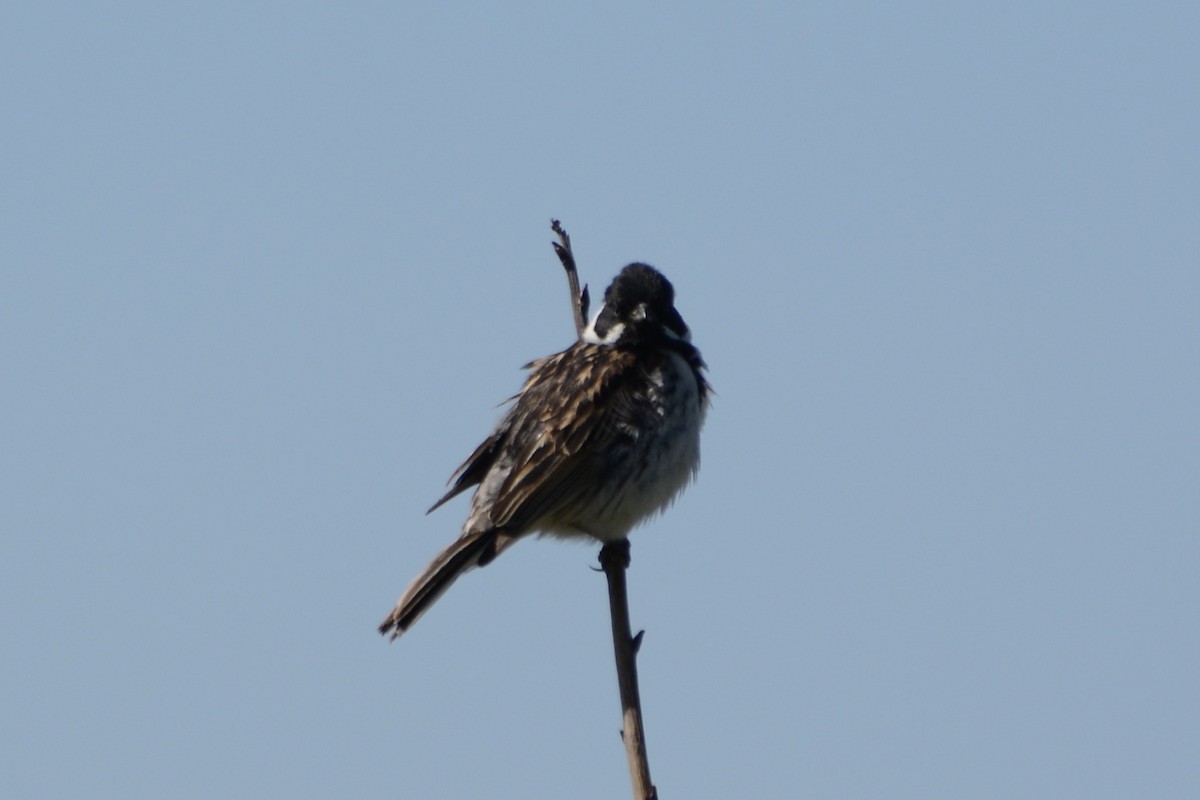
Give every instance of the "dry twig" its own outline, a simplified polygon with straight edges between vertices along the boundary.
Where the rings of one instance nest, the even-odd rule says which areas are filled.
[[[599,560],[608,582],[610,609],[615,656],[623,718],[622,738],[625,745],[632,783],[634,800],[657,800],[657,791],[650,778],[637,675],[636,658],[644,631],[632,636],[629,618],[625,573],[630,561],[630,545],[627,538],[603,546],[600,552]]]
[[[589,309],[589,296],[586,284],[580,289],[576,264],[570,241],[570,237],[557,219],[552,219],[551,224],[552,231],[558,236],[559,241],[551,243],[566,272],[570,294],[573,316],[577,337],[581,339],[585,328]]]
[[[621,735],[625,745],[632,783],[634,800],[657,800],[657,791],[650,778],[636,668],[636,657],[644,631],[633,637],[630,626],[625,574],[630,562],[630,546],[628,538],[603,545],[599,555],[600,565],[607,578],[614,649],[623,720]],[[552,229],[560,241],[552,244],[567,274],[577,337],[582,338],[588,313],[589,297],[586,285],[580,291],[576,264],[569,237],[559,220],[552,220]]]

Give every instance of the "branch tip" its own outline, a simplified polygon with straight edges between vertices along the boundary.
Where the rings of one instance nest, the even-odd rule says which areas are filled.
[[[551,218],[551,228],[559,240],[551,244],[565,271],[567,276],[572,308],[573,317],[577,338],[581,340],[586,323],[588,302],[585,290],[580,292],[577,267],[569,236],[559,220]]]

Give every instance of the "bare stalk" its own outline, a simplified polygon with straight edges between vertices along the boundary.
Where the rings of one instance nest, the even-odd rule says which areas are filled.
[[[607,578],[614,649],[623,721],[621,734],[626,750],[631,777],[634,800],[657,800],[657,791],[650,778],[636,668],[636,657],[644,631],[632,636],[629,615],[625,573],[630,563],[630,545],[627,539],[603,545],[599,555],[600,565]],[[559,239],[552,244],[567,275],[576,334],[580,340],[586,325],[589,303],[587,285],[580,289],[576,263],[569,236],[556,218],[550,226]]]
[[[558,219],[552,219],[551,224],[552,231],[558,236],[559,242],[552,242],[555,251],[567,275],[574,322],[577,338],[581,339],[586,325],[589,303],[588,287],[585,285],[580,289],[576,264],[569,236]]]
[[[644,631],[632,636],[630,627],[625,573],[630,561],[630,546],[628,538],[603,545],[598,559],[607,578],[614,650],[623,718],[622,739],[625,746],[632,784],[634,800],[657,800],[657,791],[650,778],[637,675],[636,658]]]

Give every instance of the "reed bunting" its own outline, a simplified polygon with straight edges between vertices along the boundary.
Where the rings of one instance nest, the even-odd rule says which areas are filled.
[[[644,263],[626,265],[606,290],[602,304],[577,342],[562,352],[526,364],[530,373],[515,401],[493,432],[451,477],[451,488],[429,511],[471,487],[476,487],[466,522],[459,537],[428,565],[405,591],[378,631],[395,638],[406,632],[464,571],[485,565],[518,540],[533,532],[566,538],[589,537],[603,543],[620,541],[638,524],[668,506],[699,469],[699,433],[708,409],[710,388],[702,372],[706,367],[674,302],[674,287],[661,273]]]

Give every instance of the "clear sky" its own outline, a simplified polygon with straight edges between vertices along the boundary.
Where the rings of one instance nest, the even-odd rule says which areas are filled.
[[[627,797],[604,584],[591,547],[530,540],[462,580],[403,640],[389,646],[374,630],[401,590],[462,524],[465,498],[424,517],[452,471],[494,424],[526,361],[565,347],[574,335],[548,222],[560,216],[573,236],[583,276],[597,293],[626,261],[648,260],[670,277],[716,388],[699,480],[668,514],[635,532],[630,583],[633,626],[647,629],[640,665],[652,772],[664,798],[1197,798],[1200,779],[1200,6],[1157,2],[602,4],[527,3],[13,3],[0,26],[0,624],[0,784],[9,798]]]

